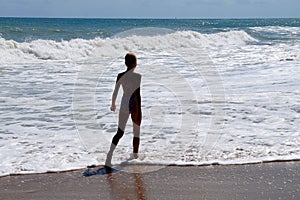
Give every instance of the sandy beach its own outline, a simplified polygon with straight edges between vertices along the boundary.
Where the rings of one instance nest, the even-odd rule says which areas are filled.
[[[217,165],[197,167],[198,166],[169,166],[156,171],[145,173],[131,173],[120,171],[114,173],[85,177],[81,174],[85,169],[66,172],[7,176],[0,178],[0,199],[300,199],[300,162],[273,162],[273,163],[242,165],[233,165],[223,166]],[[136,167],[137,171],[146,167],[150,168],[156,166],[126,166],[129,167]]]

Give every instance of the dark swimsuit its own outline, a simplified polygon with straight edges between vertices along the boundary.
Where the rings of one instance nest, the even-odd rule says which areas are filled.
[[[131,116],[132,121],[137,125],[140,126],[142,118],[141,105],[140,87],[138,87],[131,95],[130,97],[125,94],[125,91],[122,98],[120,112],[122,112],[130,114]],[[117,81],[119,81],[125,73],[122,73],[118,75],[118,77]]]

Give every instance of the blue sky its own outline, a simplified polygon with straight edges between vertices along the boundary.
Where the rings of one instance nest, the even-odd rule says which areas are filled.
[[[272,17],[300,17],[300,0],[0,0],[0,16],[5,17],[13,16],[24,17],[74,17],[119,18],[206,18],[249,18]]]

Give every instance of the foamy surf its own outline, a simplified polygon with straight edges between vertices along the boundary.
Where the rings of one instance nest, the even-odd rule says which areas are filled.
[[[177,32],[163,35],[149,36],[135,36],[135,35],[123,38],[97,38],[88,40],[84,39],[73,39],[69,41],[63,41],[59,42],[51,40],[36,40],[29,42],[17,42],[13,40],[7,40],[3,38],[0,38],[0,49],[1,57],[0,62],[4,64],[35,62],[44,62],[48,60],[78,61],[89,58],[105,56],[120,56],[124,52],[129,50],[134,51],[151,51],[155,52],[160,51],[175,51],[178,49],[193,48],[206,47],[206,48],[223,46],[228,45],[244,45],[250,42],[255,42],[256,40],[244,31],[231,31],[213,34],[203,34],[192,31],[179,31]]]
[[[128,51],[136,52],[139,57],[137,70],[143,74],[142,96],[143,113],[141,158],[133,161],[132,164],[158,165],[170,165],[242,164],[286,160],[298,160],[300,155],[299,126],[299,68],[300,43],[294,36],[298,34],[297,27],[254,27],[245,29],[228,28],[208,34],[190,30],[152,35],[134,35],[119,37],[111,37],[81,38],[66,40],[38,39],[22,41],[0,38],[1,69],[0,129],[1,175],[25,173],[35,173],[83,168],[92,164],[103,164],[113,135],[116,131],[117,114],[109,111],[112,88],[115,81],[115,74],[123,69],[123,56]],[[116,150],[112,164],[119,164],[128,158],[131,152],[132,133],[130,123],[126,134]],[[216,109],[220,109],[218,113],[226,113],[217,122],[223,125],[220,134],[210,138],[206,137],[216,114]],[[209,77],[219,74],[222,81],[224,99],[215,100],[211,89],[216,89],[213,80]],[[77,108],[80,112],[74,117],[74,99],[83,105]],[[207,139],[216,139],[216,144],[209,146],[203,145]],[[189,119],[183,122],[189,129],[181,129],[182,119]],[[187,90],[195,95],[191,97],[181,92]],[[274,40],[272,34],[283,38]],[[79,123],[93,119],[92,123]],[[216,73],[211,73],[211,65]],[[103,138],[104,142],[98,142]]]

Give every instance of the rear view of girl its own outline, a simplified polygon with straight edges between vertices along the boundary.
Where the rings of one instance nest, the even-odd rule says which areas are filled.
[[[115,86],[112,97],[111,111],[116,111],[116,106],[115,104],[118,92],[121,85],[123,89],[123,95],[119,112],[118,129],[115,135],[112,140],[111,146],[106,158],[105,167],[110,168],[111,166],[111,161],[113,153],[119,141],[124,134],[125,128],[130,115],[133,123],[133,135],[134,133],[133,142],[133,157],[136,158],[138,157],[139,146],[140,140],[140,127],[142,118],[141,105],[140,87],[141,83],[141,75],[133,71],[137,65],[137,60],[136,56],[132,53],[127,53],[125,57],[125,65],[127,66],[127,70],[123,72],[118,74]]]

